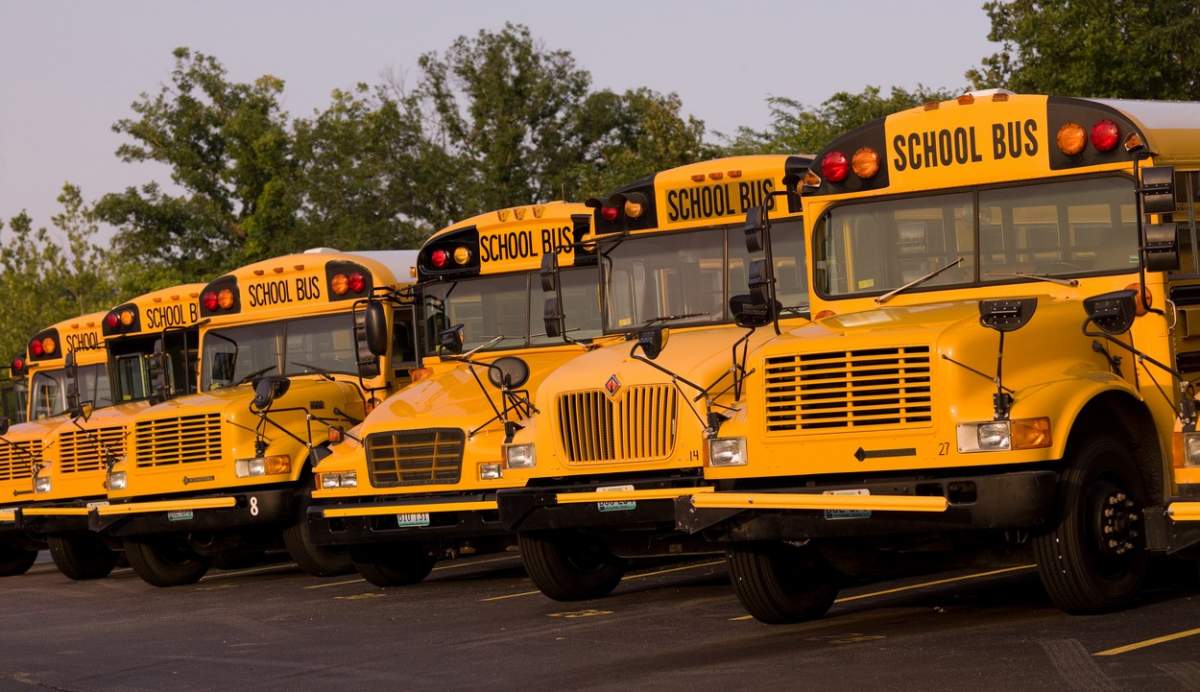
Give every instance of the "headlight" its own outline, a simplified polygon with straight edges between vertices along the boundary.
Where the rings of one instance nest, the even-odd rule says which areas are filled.
[[[511,469],[522,468],[532,468],[536,466],[536,460],[535,445],[531,444],[519,444],[505,446],[505,454],[507,467]]]
[[[1200,466],[1200,433],[1183,433],[1183,438],[1184,442],[1183,447],[1184,454],[1183,463],[1185,467],[1196,467]]]
[[[502,465],[498,463],[479,463],[478,468],[479,480],[498,480],[502,478]]]
[[[1019,419],[958,424],[957,429],[958,452],[963,453],[1044,448],[1053,445],[1049,418],[1044,418]]]
[[[746,441],[742,436],[732,438],[717,438],[709,440],[709,464],[714,467],[742,466],[747,464]]]
[[[346,472],[337,472],[321,473],[317,474],[320,489],[354,488],[358,487],[356,470]]]
[[[47,493],[51,491],[52,485],[51,479],[48,477],[38,477],[35,481],[35,493]]]
[[[240,478],[256,476],[290,473],[291,464],[290,458],[284,455],[273,455],[268,457],[235,460],[235,473]]]
[[[127,486],[127,479],[126,472],[122,471],[110,473],[107,480],[107,488],[110,490],[125,490]]]

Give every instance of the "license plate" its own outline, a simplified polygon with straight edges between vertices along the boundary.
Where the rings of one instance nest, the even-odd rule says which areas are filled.
[[[429,513],[401,513],[396,515],[398,527],[402,528],[409,527],[426,527],[430,525],[431,521]]]
[[[862,519],[871,518],[871,510],[824,510],[824,518],[828,520]],[[870,495],[869,489],[864,488],[862,489],[854,489],[825,491],[823,494],[828,495],[845,495],[868,496]]]
[[[182,511],[172,511],[167,513],[168,520],[173,522],[193,520],[194,516],[193,510],[184,510]]]
[[[600,512],[609,512],[630,511],[635,509],[637,505],[636,501],[599,501],[596,506]],[[596,492],[625,492],[634,490],[634,485],[621,485],[615,486],[597,487]]]

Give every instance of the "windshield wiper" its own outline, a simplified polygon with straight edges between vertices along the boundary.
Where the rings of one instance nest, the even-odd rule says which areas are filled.
[[[909,289],[920,285],[948,270],[960,264],[965,260],[962,256],[944,265],[882,295],[875,298],[876,304],[882,304],[899,294]]]
[[[234,387],[247,383],[261,375],[262,375],[276,368],[276,365],[271,365],[246,375],[233,385]]]
[[[292,361],[292,364],[309,370],[329,381],[336,381],[331,372],[321,367],[296,361]]]
[[[1073,287],[1077,287],[1079,283],[1078,279],[1066,279],[1040,274],[1021,272],[1014,272],[1010,273],[990,273],[985,276],[999,278],[1018,278],[1038,280],[1064,286]]]
[[[693,313],[689,313],[666,315],[649,319],[643,322],[641,326],[646,326],[657,323],[691,318],[705,316],[711,316],[713,312],[697,312]]]

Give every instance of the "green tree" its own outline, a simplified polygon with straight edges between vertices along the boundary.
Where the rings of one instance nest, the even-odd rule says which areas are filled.
[[[772,123],[763,131],[742,127],[732,136],[723,136],[725,155],[764,153],[816,154],[836,137],[869,121],[928,102],[952,98],[952,91],[919,86],[911,91],[894,86],[886,96],[878,86],[868,86],[861,93],[838,92],[816,107],[809,107],[791,98],[773,97],[768,99]]]
[[[268,75],[249,83],[230,82],[223,66],[213,57],[180,48],[174,51],[175,66],[168,81],[155,95],[144,93],[131,105],[136,117],[119,120],[112,128],[132,140],[118,147],[116,154],[127,163],[155,162],[167,166],[178,194],[165,191],[156,181],[103,196],[96,208],[98,218],[119,228],[113,247],[121,267],[140,279],[142,291],[184,278],[206,277],[270,253],[292,226],[294,203],[288,182],[293,172],[288,120],[279,103],[284,81]]]
[[[1200,6],[1195,0],[993,0],[982,5],[992,24],[988,39],[1002,44],[1000,51],[983,59],[981,66],[966,73],[975,88],[1002,87],[1021,92],[1047,93],[1071,96],[1200,100]]]
[[[65,238],[66,244],[59,283],[71,304],[81,314],[113,306],[117,300],[115,289],[109,279],[109,257],[94,241],[98,228],[98,222],[93,208],[86,204],[79,187],[67,182],[57,199],[63,210],[51,218],[52,223]]]

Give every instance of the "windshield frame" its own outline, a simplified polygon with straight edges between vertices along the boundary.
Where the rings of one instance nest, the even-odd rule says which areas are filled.
[[[744,227],[744,221],[731,222],[676,230],[649,229],[598,237],[596,241],[597,268],[601,294],[601,313],[604,335],[630,335],[652,326],[660,326],[676,329],[720,326],[734,324],[735,319],[730,312],[729,301],[732,296],[739,294],[731,284],[729,260],[732,243],[741,238],[734,238],[736,232]],[[723,292],[722,315],[729,316],[718,320],[698,321],[658,321],[651,324],[632,325],[625,327],[611,327],[609,320],[610,313],[608,281],[605,277],[605,264],[613,262],[609,255],[626,242],[636,242],[642,238],[670,238],[697,233],[721,231],[723,235],[723,256],[724,266],[722,272]],[[800,243],[804,248],[804,212],[795,211],[769,220],[772,225],[799,221]],[[803,260],[806,295],[810,296],[808,304],[803,306],[807,310],[811,304],[811,294],[808,289],[811,259],[806,256]],[[787,308],[796,308],[801,306],[783,306]],[[749,289],[744,286],[736,288]]]
[[[830,214],[838,209],[867,204],[963,194],[969,194],[974,211],[972,222],[974,246],[970,255],[975,273],[981,279],[963,283],[922,285],[903,290],[900,295],[945,291],[957,291],[1000,286],[1040,283],[1040,279],[1014,276],[989,280],[983,279],[981,264],[979,192],[1023,187],[1047,183],[1061,183],[1110,178],[1122,179],[1130,184],[1131,199],[1135,199],[1137,187],[1133,175],[1123,169],[1072,175],[1043,177],[983,184],[931,189],[888,195],[859,197],[832,202],[824,208],[811,227],[809,238],[809,276],[811,293],[828,302],[868,299],[872,300],[897,288],[893,286],[878,290],[836,295],[827,293],[816,279],[818,257],[825,261],[823,254],[817,252],[820,242],[817,229],[828,222]],[[1054,278],[1081,279],[1137,273],[1138,267],[1134,266],[1125,271],[1106,270],[1051,274]]]

